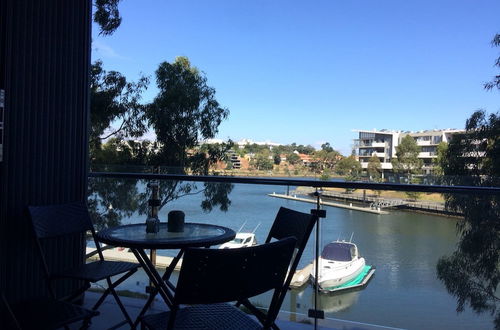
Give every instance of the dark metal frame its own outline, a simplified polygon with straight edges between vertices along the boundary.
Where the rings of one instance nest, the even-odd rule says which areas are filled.
[[[155,328],[153,324],[161,323],[161,328],[173,329],[177,314],[180,310],[180,305],[195,305],[196,312],[205,313],[205,305],[227,303],[238,300],[245,300],[249,297],[255,296],[264,292],[273,291],[271,302],[267,314],[256,315],[264,329],[275,328],[274,321],[282,302],[283,282],[287,274],[287,270],[293,256],[296,241],[295,237],[287,237],[275,242],[239,249],[202,249],[190,248],[186,249],[184,258],[170,311],[146,316],[140,320],[143,328]],[[243,312],[235,308],[226,317],[230,317],[236,313],[251,319]],[[220,268],[227,266],[229,275],[220,273]],[[244,324],[236,323],[234,328],[245,328]],[[249,303],[253,307],[249,310],[253,313],[257,308]],[[160,322],[168,317],[168,324]],[[187,307],[184,311],[188,312],[194,308]],[[210,322],[218,323],[217,319]],[[216,305],[214,309],[220,309]],[[218,295],[212,292],[217,291]],[[267,267],[262,267],[263,263]]]
[[[107,262],[100,265],[105,268],[109,266],[123,264],[123,265],[130,264],[125,271],[117,271],[109,269],[106,275],[98,280],[105,279],[108,286],[91,310],[96,312],[107,296],[111,293],[125,318],[125,319],[111,328],[117,328],[125,324],[129,324],[133,328],[134,323],[129,315],[115,290],[115,288],[136,272],[139,266],[131,263],[105,261],[100,245],[96,237],[96,233],[86,207],[84,203],[75,202],[66,204],[35,207],[29,207],[29,215],[32,221],[34,237],[47,281],[50,293],[55,298],[56,296],[51,284],[52,281],[63,278],[70,278],[78,280],[82,280],[86,283],[78,290],[69,297],[65,298],[68,302],[78,297],[90,287],[90,282],[95,281],[88,278],[89,275],[69,274],[62,273],[60,274],[52,272],[49,268],[42,243],[43,240],[79,233],[85,235],[86,231],[91,231],[92,237],[94,241],[100,260],[94,263]],[[42,219],[51,219],[45,213],[48,209],[62,207],[66,213],[71,209],[77,212],[85,212],[85,214],[78,214],[76,221],[81,221],[68,230],[68,225],[60,224],[60,228],[54,228],[55,222],[62,219],[54,219],[54,223],[42,224]],[[125,274],[112,283],[111,276]],[[90,319],[85,322],[84,328],[89,325]],[[65,215],[71,217],[70,212]]]
[[[212,176],[199,176],[168,174],[132,173],[110,172],[90,172],[88,177],[101,178],[135,179],[154,180],[166,180],[183,181],[228,183],[289,186],[302,186],[318,188],[346,188],[359,189],[422,192],[476,194],[500,194],[500,187],[461,186],[437,185],[411,184],[383,183],[360,182],[344,181],[322,181],[299,179],[288,179],[253,177]]]
[[[194,248],[197,247],[208,247],[226,242],[234,238],[236,233],[232,230],[221,226],[196,223],[186,223],[186,226],[193,225],[204,227],[214,227],[225,231],[222,235],[207,238],[176,241],[155,241],[150,243],[131,240],[117,239],[113,237],[113,232],[123,227],[129,227],[140,226],[145,228],[145,224],[132,224],[106,229],[97,233],[96,238],[101,242],[112,245],[116,245],[130,248],[138,261],[148,275],[153,286],[148,299],[138,316],[134,324],[135,328],[139,323],[141,317],[146,313],[158,293],[170,308],[173,304],[175,286],[169,280],[172,273],[183,254],[186,247]],[[158,273],[152,260],[145,251],[145,249],[181,249],[177,255],[171,262],[162,276]],[[166,224],[160,224],[160,226],[166,226]]]
[[[275,220],[271,228],[265,241],[266,244],[271,242],[272,239],[281,239],[291,235],[297,239],[295,248],[297,252],[291,261],[288,272],[283,285],[277,294],[276,298],[277,300],[276,305],[281,306],[288,290],[304,250],[309,240],[310,235],[314,227],[318,222],[318,216],[313,212],[309,214],[282,207],[278,211]],[[264,324],[269,318],[272,322],[271,327],[278,330],[275,321],[279,313],[279,309],[269,309],[266,315],[252,304],[246,299],[237,303],[237,307],[241,303],[246,307]]]
[[[320,200],[322,188],[344,188],[378,190],[384,190],[414,192],[455,194],[488,195],[500,195],[500,187],[465,186],[410,184],[386,183],[357,182],[345,181],[323,181],[300,179],[290,179],[250,177],[214,176],[198,176],[170,174],[131,173],[112,172],[91,172],[88,177],[99,178],[130,179],[157,180],[167,180],[197,182],[206,182],[244,184],[270,185],[283,186],[295,186],[312,187],[316,188],[315,196],[316,200],[316,208],[310,211],[316,218],[316,235],[315,258],[317,260],[319,253],[319,231],[320,223],[319,218],[325,218],[325,210],[321,210]],[[317,292],[315,296],[314,309],[309,310],[309,315],[315,319],[315,329],[317,325],[318,318],[323,318],[323,311],[317,309]],[[318,290],[318,286],[316,282],[316,290]]]
[[[62,327],[68,330],[70,329],[69,325],[73,323],[91,318],[99,315],[99,312],[90,310],[73,304],[51,298],[40,298],[27,301],[19,302],[12,306],[5,297],[4,293],[0,291],[0,314],[5,311],[7,315],[2,314],[0,326],[10,329],[24,329],[22,327],[44,329],[58,329]]]

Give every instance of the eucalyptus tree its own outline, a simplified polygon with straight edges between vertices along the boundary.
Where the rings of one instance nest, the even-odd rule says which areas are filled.
[[[461,312],[467,304],[477,313],[488,312],[495,315],[495,327],[500,330],[500,298],[499,294],[500,272],[500,195],[481,195],[449,194],[445,196],[447,209],[462,212],[464,216],[457,224],[457,230],[460,238],[456,251],[449,256],[440,259],[437,266],[438,278],[443,281],[448,291],[457,298],[457,311]],[[476,112],[467,120],[465,133],[454,135],[451,140],[447,149],[441,165],[443,169],[445,183],[451,185],[500,186],[500,113],[487,115],[481,110]]]
[[[375,182],[380,182],[382,178],[382,167],[381,163],[379,159],[376,155],[372,155],[369,159],[367,167],[367,172],[371,180]]]
[[[469,306],[477,313],[487,312],[495,316],[494,325],[496,329],[500,329],[500,298],[499,294],[500,272],[500,195],[475,195],[451,194],[445,196],[447,207],[453,210],[463,212],[464,216],[457,224],[457,230],[460,237],[456,251],[449,256],[441,258],[437,265],[438,278],[443,281],[449,293],[455,296],[457,300],[457,312],[463,311],[465,306]],[[441,166],[446,184],[500,187],[500,113],[487,115],[483,109],[474,112],[466,122],[466,132],[462,134],[457,134],[453,136],[442,158]],[[485,90],[495,90],[500,91],[500,74],[496,74],[492,80],[484,85]],[[496,34],[492,42],[495,47],[500,46],[500,34]],[[495,67],[500,68],[500,55],[495,62]]]
[[[135,137],[140,137],[147,131],[146,120],[144,113],[144,106],[140,103],[143,93],[147,87],[149,82],[149,77],[143,76],[136,82],[127,81],[126,77],[116,71],[108,71],[104,70],[102,61],[98,60],[92,64],[90,74],[90,95],[91,99],[90,120],[90,133],[89,142],[91,160],[101,146],[102,141],[112,137],[120,138]],[[116,123],[116,127],[112,127],[112,123]]]
[[[343,175],[346,181],[354,181],[359,180],[362,169],[361,164],[356,160],[354,156],[350,156],[342,159],[336,164],[335,170],[339,175]],[[356,190],[351,188],[346,188],[346,192],[352,192]]]
[[[313,154],[318,162],[318,170],[321,172],[326,171],[331,172],[341,157],[340,153],[332,148],[329,142],[327,142],[321,145],[321,150],[313,152]]]
[[[205,75],[190,63],[188,57],[177,57],[173,63],[165,62],[161,63],[156,71],[156,83],[159,91],[153,102],[147,105],[145,114],[149,124],[155,131],[160,150],[151,157],[151,164],[155,166],[162,172],[184,174],[188,173],[202,175],[209,174],[210,166],[225,158],[229,150],[233,147],[231,143],[207,150],[196,149],[198,141],[213,138],[218,132],[219,125],[228,117],[229,111],[221,106],[215,97],[215,89],[207,85],[207,79]],[[166,182],[162,181],[160,187],[162,198],[160,208],[164,206],[169,202],[182,196],[203,193],[204,199],[201,206],[207,211],[218,205],[222,211],[227,209],[231,201],[226,197],[232,189],[233,184],[224,184],[204,183],[201,189],[197,183],[184,183],[177,181]]]
[[[118,5],[121,0],[95,0],[94,5],[95,9],[94,11],[93,18],[94,22],[98,24],[100,28],[100,35],[110,35],[115,32],[120,25],[122,21],[122,19],[119,12]]]
[[[419,174],[422,172],[423,162],[418,156],[421,151],[421,147],[417,144],[413,137],[406,135],[402,139],[398,146],[396,146],[396,158],[393,158],[391,161],[393,168],[396,173],[400,173],[406,175],[409,183],[411,183],[413,178],[413,174]]]

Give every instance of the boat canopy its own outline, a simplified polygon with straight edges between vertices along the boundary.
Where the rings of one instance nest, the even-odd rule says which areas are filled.
[[[351,261],[355,255],[355,245],[351,243],[343,242],[333,242],[326,245],[323,250],[321,256],[324,259],[339,261]]]

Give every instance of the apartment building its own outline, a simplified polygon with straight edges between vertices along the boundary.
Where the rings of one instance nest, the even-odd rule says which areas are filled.
[[[412,136],[421,148],[419,155],[424,164],[423,169],[425,174],[431,174],[433,169],[433,161],[437,156],[437,147],[440,142],[448,142],[453,134],[464,131],[455,129],[429,130],[415,132],[405,131],[394,131],[382,129],[383,130],[356,130],[358,133],[358,138],[354,140],[353,150],[356,157],[361,164],[363,169],[366,169],[370,158],[374,155],[378,157],[381,163],[382,168],[385,173],[391,172],[393,168],[391,161],[393,157],[396,157],[396,148],[403,137],[407,135]]]

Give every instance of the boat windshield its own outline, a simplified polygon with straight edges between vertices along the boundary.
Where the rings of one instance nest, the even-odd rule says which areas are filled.
[[[352,261],[352,255],[351,251],[354,250],[354,245],[347,243],[336,242],[332,242],[325,246],[322,252],[321,257],[324,259],[339,261]]]
[[[244,241],[243,240],[242,238],[236,238],[230,242],[232,242],[233,243],[240,244]]]

